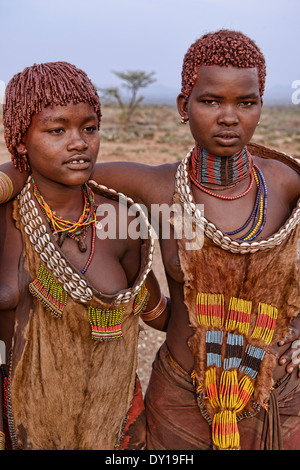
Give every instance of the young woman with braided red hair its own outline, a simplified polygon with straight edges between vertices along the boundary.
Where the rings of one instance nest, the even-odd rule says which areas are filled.
[[[184,59],[182,74],[182,88],[177,103],[182,122],[188,122],[196,145],[181,162],[156,167],[124,162],[95,166],[93,178],[117,189],[146,205],[154,223],[162,229],[165,222],[161,212],[156,220],[150,206],[165,204],[192,220],[195,239],[192,243],[182,227],[182,219],[171,218],[171,237],[166,239],[161,229],[160,246],[170,293],[172,310],[167,329],[166,342],[157,354],[145,399],[148,431],[147,442],[148,449],[188,450],[229,449],[298,449],[300,445],[300,419],[299,415],[300,385],[294,340],[299,338],[300,327],[298,314],[300,309],[299,275],[300,165],[293,158],[250,142],[260,118],[266,71],[264,57],[254,42],[240,32],[221,30],[204,36],[191,45]]]
[[[141,388],[136,375],[139,313],[145,321],[150,317],[154,324],[162,322],[164,315],[155,321],[155,312],[167,313],[165,298],[161,296],[158,284],[151,271],[153,245],[148,221],[128,197],[120,195],[124,204],[119,204],[119,193],[88,181],[98,155],[99,146],[100,104],[96,89],[83,71],[64,61],[35,65],[14,76],[7,86],[4,113],[5,138],[14,163],[23,176],[29,169],[30,175],[18,198],[1,206],[0,321],[0,339],[6,345],[7,361],[2,355],[1,376],[0,439],[1,449],[48,450],[105,450],[145,448],[145,413]],[[101,236],[101,226],[96,226],[97,208],[101,210],[99,222],[108,209],[113,223],[118,221],[122,209],[122,219],[128,230],[137,217],[142,231],[119,239],[117,225],[114,236]]]

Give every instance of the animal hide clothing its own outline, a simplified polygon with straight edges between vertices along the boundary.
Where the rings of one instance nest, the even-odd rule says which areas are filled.
[[[141,449],[145,448],[145,414],[140,384],[136,377],[139,324],[139,315],[146,298],[145,280],[151,265],[153,240],[149,237],[142,241],[140,271],[133,286],[115,295],[107,296],[95,290],[65,256],[55,241],[39,205],[35,204],[31,185],[28,181],[18,200],[14,200],[14,214],[16,225],[23,237],[23,254],[20,261],[19,274],[20,302],[17,306],[8,387],[7,409],[11,445],[13,449],[42,450],[96,450]],[[118,194],[91,183],[92,190],[110,199],[117,199]]]
[[[300,308],[299,258],[300,202],[282,228],[275,234],[267,239],[254,242],[239,242],[228,237],[216,226],[199,215],[192,195],[191,184],[188,176],[189,154],[178,166],[174,198],[175,215],[173,221],[175,232],[182,223],[181,235],[177,241],[180,264],[184,277],[184,300],[188,311],[190,324],[194,332],[188,343],[194,357],[194,369],[192,374],[195,396],[189,400],[195,404],[196,397],[202,416],[198,415],[199,422],[203,422],[202,415],[211,427],[212,442],[215,449],[240,449],[251,444],[244,440],[240,431],[242,420],[247,417],[250,423],[254,416],[266,409],[272,409],[270,394],[274,386],[272,375],[277,359],[271,347],[288,334],[291,321],[298,315]],[[157,395],[152,380],[158,380],[156,363],[147,394],[148,400],[160,420],[159,424],[152,416],[148,416],[149,441],[155,440],[155,445],[162,446],[167,437],[161,438],[166,421],[179,436],[185,435],[186,428],[181,424],[189,417],[184,397],[180,404],[173,396],[179,397],[181,392],[171,392],[158,386],[161,408],[151,396],[151,392]],[[191,438],[183,441],[194,448],[208,446],[208,427],[195,425],[194,431],[194,413],[189,426]],[[274,158],[300,172],[300,164],[291,158],[256,145],[248,145],[251,154],[266,158]],[[184,224],[190,216],[197,244],[203,235],[203,243],[197,248],[191,248],[191,240],[187,237]],[[163,401],[165,397],[176,400],[174,406],[185,416],[176,423],[167,410],[174,409]],[[184,214],[184,218],[177,218],[176,208],[180,208],[180,215]],[[188,380],[189,394],[183,394],[191,396],[191,384]],[[300,415],[297,410],[297,423]]]

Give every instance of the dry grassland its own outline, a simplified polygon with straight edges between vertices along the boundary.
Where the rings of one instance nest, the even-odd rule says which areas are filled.
[[[135,115],[129,133],[124,133],[117,109],[103,106],[102,111],[103,115],[100,134],[101,138],[101,146],[99,156],[99,161],[136,161],[153,165],[173,162],[183,158],[193,144],[188,125],[182,125],[175,107],[163,106],[145,106],[139,109]],[[289,107],[264,107],[262,114],[261,121],[254,136],[253,141],[286,153],[300,159],[300,106],[291,106]],[[143,390],[145,390],[155,353],[164,339],[164,334],[142,326],[139,347],[139,374],[142,384]],[[154,261],[154,270],[164,291],[168,293],[167,286],[163,270],[158,247]],[[5,146],[3,136],[3,128],[0,124],[0,163],[7,162],[10,158]]]

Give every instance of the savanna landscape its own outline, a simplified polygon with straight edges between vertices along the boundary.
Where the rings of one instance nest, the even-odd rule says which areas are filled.
[[[130,124],[126,130],[120,115],[120,109],[116,106],[105,106],[101,107],[103,116],[100,130],[101,144],[98,161],[136,161],[153,165],[157,165],[177,161],[185,156],[193,144],[188,125],[181,124],[176,107],[160,105],[141,105],[135,111]],[[257,143],[267,146],[286,153],[300,160],[300,106],[292,106],[266,106],[263,110],[260,123],[252,140]],[[139,345],[139,363],[138,372],[142,383],[143,391],[145,391],[155,353],[164,339],[164,334],[151,329],[142,323]],[[159,247],[156,246],[154,262],[154,270],[162,288],[167,296],[168,291],[160,256]],[[10,160],[10,156],[7,151],[4,140],[2,120],[0,117],[0,164]]]

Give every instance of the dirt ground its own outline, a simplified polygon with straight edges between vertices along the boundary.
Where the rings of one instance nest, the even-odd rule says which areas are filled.
[[[188,125],[182,125],[176,109],[168,106],[157,106],[155,107],[143,107],[137,113],[129,131],[125,133],[122,128],[117,109],[101,107],[103,115],[100,134],[101,138],[101,146],[99,156],[99,161],[136,161],[153,165],[174,162],[184,157],[193,144]],[[263,112],[260,125],[252,140],[275,149],[280,150],[295,157],[300,159],[300,107],[295,105],[290,107],[267,107]],[[151,366],[156,352],[165,338],[165,334],[152,329],[142,323],[139,344],[139,357],[138,372],[142,385],[143,391],[145,391],[151,370]],[[165,294],[168,295],[168,289],[158,245],[156,244],[153,269]],[[10,157],[5,146],[3,134],[3,128],[0,121],[0,163],[9,161]]]

